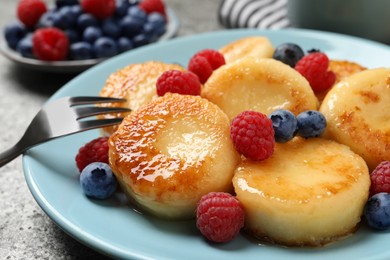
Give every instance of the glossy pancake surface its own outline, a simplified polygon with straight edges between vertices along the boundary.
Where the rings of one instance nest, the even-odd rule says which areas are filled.
[[[390,159],[390,68],[377,68],[363,71],[348,77],[341,81],[331,89],[325,98],[320,108],[327,120],[327,127],[325,136],[347,145],[354,151],[365,159],[371,171],[382,161]]]
[[[158,216],[168,218],[189,218],[194,216],[196,204],[201,196],[211,191],[232,191],[231,181],[235,167],[239,160],[239,156],[233,147],[230,137],[230,125],[227,116],[214,104],[198,96],[190,96],[168,93],[162,97],[158,98],[126,117],[115,133],[110,137],[109,146],[109,158],[111,167],[125,191],[140,207],[149,212]]]
[[[333,241],[354,231],[360,220],[363,208],[367,200],[370,182],[367,166],[362,158],[354,153],[346,146],[327,139],[319,138],[305,139],[298,137],[284,144],[277,143],[274,154],[268,159],[260,162],[246,160],[238,165],[233,181],[234,186],[237,197],[245,208],[246,218],[245,230],[256,238],[291,246],[319,246]]]
[[[159,76],[164,72],[170,70],[186,70],[178,64],[170,64],[157,61],[148,61],[148,62],[137,64],[132,64],[125,67],[110,75],[107,79],[105,85],[100,92],[100,96],[106,97],[125,98],[127,101],[123,103],[116,103],[106,104],[103,106],[114,107],[123,107],[130,108],[133,112],[141,106],[149,102],[157,97],[156,88],[156,83]],[[122,117],[129,113],[119,113],[117,114],[109,114],[98,116],[101,118],[105,118]],[[117,125],[112,127],[107,127],[103,129],[106,134],[110,135],[117,129]]]
[[[246,57],[232,63],[225,65],[214,71],[202,89],[202,96],[219,106],[231,119],[241,112],[247,110],[252,110],[268,114],[277,109],[288,109],[296,115],[304,110],[317,109],[318,101],[309,84],[305,78],[291,67],[279,61],[272,59],[262,59],[250,57]]]

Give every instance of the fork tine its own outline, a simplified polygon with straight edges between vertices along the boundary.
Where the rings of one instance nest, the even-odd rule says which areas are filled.
[[[126,100],[127,99],[119,98],[108,97],[104,97],[82,96],[78,96],[74,97],[70,97],[69,100],[71,106],[80,105],[92,104],[101,103],[108,103],[121,102],[125,102]]]
[[[120,124],[122,122],[123,118],[113,118],[109,119],[91,120],[82,121],[78,121],[81,130],[87,130],[104,127]]]
[[[78,117],[77,119],[79,119],[87,117],[96,115],[112,113],[128,112],[132,111],[128,108],[120,107],[77,107],[73,110],[75,110]]]

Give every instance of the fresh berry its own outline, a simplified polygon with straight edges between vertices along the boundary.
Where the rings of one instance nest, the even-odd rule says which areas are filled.
[[[192,72],[196,74],[199,78],[202,84],[204,84],[213,72],[215,70],[226,63],[223,55],[219,52],[215,50],[209,49],[205,49],[196,53],[190,60],[188,65],[188,69]]]
[[[303,137],[307,138],[314,137],[319,137],[324,131],[326,127],[326,119],[323,114],[318,111],[314,110],[309,110],[301,112],[297,117],[298,125],[298,134]]]
[[[46,3],[42,0],[20,0],[17,7],[17,16],[20,21],[27,27],[31,28],[35,26],[39,20],[42,15],[47,11]]]
[[[374,170],[370,175],[371,181],[370,192],[371,196],[381,192],[385,192],[390,193],[390,161],[382,161]]]
[[[89,164],[93,162],[99,162],[108,163],[108,137],[99,137],[89,142],[80,148],[75,158],[76,164],[80,172]]]
[[[92,44],[99,38],[103,36],[102,30],[99,27],[91,26],[85,29],[82,36],[83,41],[88,42]]]
[[[302,75],[307,79],[314,92],[318,92],[323,91],[330,88],[335,82],[336,78],[334,72],[328,70],[329,64],[329,60],[326,54],[319,52],[312,52],[305,56],[296,63],[295,69]]]
[[[22,40],[20,40],[16,48],[17,52],[21,54],[22,57],[31,58],[35,58],[35,56],[33,52],[33,47],[32,36],[31,34],[27,34]]]
[[[76,25],[78,17],[78,15],[77,14],[73,12],[73,10],[71,6],[65,6],[63,7],[62,7],[53,14],[53,25],[58,28],[63,29],[67,29],[72,28]]]
[[[92,46],[90,43],[86,42],[76,42],[70,45],[70,58],[74,60],[80,60],[91,59],[95,56],[93,56]]]
[[[15,23],[11,23],[6,26],[4,32],[4,36],[6,40],[8,46],[13,49],[17,49],[16,48],[20,40],[24,38],[27,33],[27,31],[26,27],[22,24],[18,22],[13,22]]]
[[[107,58],[115,55],[118,54],[118,49],[115,41],[112,39],[108,37],[101,37],[96,40],[93,45],[94,54],[96,58]]]
[[[84,193],[89,197],[97,199],[106,199],[112,195],[116,190],[118,185],[115,176],[112,171],[109,165],[105,163],[98,162],[94,162],[86,166],[82,171],[80,175],[80,185]]]
[[[223,243],[230,241],[236,237],[244,225],[245,217],[244,211],[239,201],[235,197],[228,193],[220,192],[210,192],[202,197],[198,203],[196,213],[196,225],[204,237],[213,242]]]
[[[68,29],[64,30],[65,33],[68,38],[68,39],[71,44],[74,43],[79,42],[80,40],[80,36],[76,30],[72,29]]]
[[[280,110],[276,110],[269,115],[270,120],[271,119],[275,135],[275,141],[283,143],[288,141],[292,139],[296,134],[298,130],[298,123],[297,119],[293,113],[287,110],[281,109]]]
[[[188,72],[176,70],[170,70],[163,73],[158,79],[156,85],[157,94],[162,97],[166,92],[176,93],[190,95],[200,95],[201,85],[197,76],[191,72],[187,71]]]
[[[133,49],[133,44],[131,40],[129,38],[125,37],[120,37],[117,41],[118,50],[120,53]]]
[[[139,3],[139,7],[143,10],[148,14],[152,13],[153,12],[157,12],[166,17],[166,10],[164,2],[161,0],[143,0]]]
[[[378,193],[369,198],[365,206],[364,211],[364,215],[367,221],[369,226],[375,229],[384,230],[390,228],[390,193],[381,192],[383,193]]]
[[[258,161],[266,159],[272,155],[274,150],[274,132],[271,120],[265,115],[259,112],[253,111],[243,111],[232,120],[230,136],[237,151],[249,159]]]
[[[140,21],[143,23],[147,20],[147,18],[148,14],[142,9],[138,6],[132,6],[128,9],[127,14],[128,16]]]
[[[145,45],[149,43],[149,39],[146,34],[141,33],[137,35],[132,38],[133,43],[134,47],[139,47]]]
[[[111,18],[106,18],[108,19],[103,20],[101,27],[102,33],[106,36],[115,39],[119,38],[121,34],[121,29],[118,23],[115,19]]]
[[[107,18],[113,15],[116,9],[116,4],[115,0],[81,0],[81,5],[84,12],[93,14],[96,18],[101,19]]]
[[[42,60],[53,61],[60,60],[64,60],[67,56],[69,49],[69,41],[66,35],[62,30],[52,27],[50,28],[42,28],[35,31],[33,35],[33,50],[36,57]]]
[[[98,24],[99,24],[97,19],[92,15],[88,13],[84,13],[80,15],[77,20],[77,26],[80,31],[84,31],[87,27],[94,26],[96,26],[97,28]]]
[[[154,13],[149,14],[147,18],[147,22],[144,25],[144,31],[146,26],[147,27],[151,28],[147,34],[151,35],[150,36],[150,37],[154,37],[156,38],[164,34],[166,30],[166,22],[162,15],[158,13],[154,12]]]
[[[296,44],[292,43],[285,43],[276,47],[273,56],[273,58],[282,62],[292,67],[295,67],[296,63],[304,56],[304,53],[300,46]]]
[[[144,24],[143,21],[137,19],[133,17],[127,15],[120,20],[119,24],[121,31],[122,36],[130,38],[132,38],[137,35],[141,33],[143,29]]]

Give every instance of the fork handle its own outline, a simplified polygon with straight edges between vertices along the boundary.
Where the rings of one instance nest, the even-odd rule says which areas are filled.
[[[26,149],[18,145],[19,143],[9,149],[1,153],[0,154],[0,168],[8,163],[17,157],[25,151]]]

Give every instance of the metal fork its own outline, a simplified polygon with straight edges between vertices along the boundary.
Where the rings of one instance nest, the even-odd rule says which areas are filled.
[[[65,97],[46,104],[42,108],[33,119],[23,136],[14,146],[0,154],[0,168],[30,148],[41,143],[60,137],[88,130],[98,128],[119,124],[123,118],[99,119],[79,120],[88,117],[103,114],[125,112],[131,111],[129,109],[120,107],[110,107],[88,106],[93,104],[104,103],[123,102],[126,100],[122,99],[103,97],[95,97],[80,96],[76,97]]]

